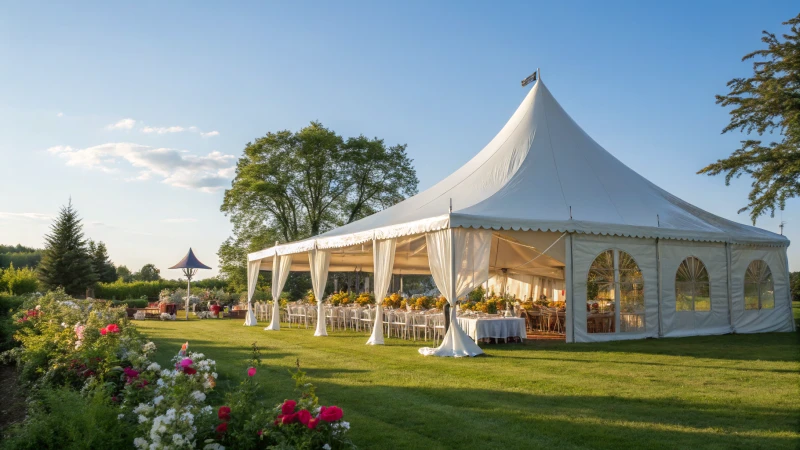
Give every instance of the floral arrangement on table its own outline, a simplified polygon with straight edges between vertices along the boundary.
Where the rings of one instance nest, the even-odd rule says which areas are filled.
[[[498,310],[504,309],[506,300],[498,297],[494,297],[477,302],[465,302],[461,304],[461,311],[471,311],[489,314],[497,314]]]
[[[366,306],[371,304],[375,304],[375,298],[373,293],[361,293],[355,298],[354,302],[360,306]]]
[[[345,306],[351,303],[351,297],[349,293],[345,292],[335,292],[328,297],[328,301],[331,305],[336,306]]]
[[[398,308],[404,307],[403,302],[408,301],[397,293],[393,293],[389,296],[384,298],[382,305],[385,308],[400,309]]]
[[[313,292],[313,290],[308,290],[307,294],[299,301],[302,302],[310,304],[316,304],[316,298]]]
[[[438,309],[442,310],[447,303],[448,303],[446,298],[442,295],[443,296],[440,296],[436,299],[434,307]]]

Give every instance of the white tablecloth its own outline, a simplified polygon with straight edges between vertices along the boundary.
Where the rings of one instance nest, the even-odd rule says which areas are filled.
[[[510,337],[519,337],[524,340],[527,335],[525,322],[525,318],[472,318],[458,317],[459,324],[466,334],[476,341],[483,338],[496,338],[504,339]]]

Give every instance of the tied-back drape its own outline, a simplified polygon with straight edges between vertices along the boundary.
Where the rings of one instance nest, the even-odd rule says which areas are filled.
[[[488,280],[488,270],[492,231],[457,228],[437,231],[426,234],[426,239],[430,270],[437,288],[442,292],[450,305],[450,326],[439,348],[422,348],[418,351],[425,356],[475,356],[483,353],[479,346],[462,330],[458,323],[456,313],[456,303],[458,298]]]
[[[309,253],[310,270],[314,295],[317,302],[317,324],[314,336],[327,336],[325,315],[323,302],[330,261],[330,251],[326,250],[312,249]]]
[[[292,255],[275,255],[273,259],[272,280],[271,290],[273,302],[273,308],[270,325],[264,329],[266,330],[276,331],[280,330],[280,297],[284,286],[289,274],[292,262]]]
[[[367,343],[369,345],[384,345],[383,326],[383,318],[382,301],[388,290],[391,279],[395,253],[396,243],[396,239],[389,239],[387,240],[373,241],[373,252],[374,272],[375,284],[374,282],[376,305],[376,315],[372,334]]]
[[[247,267],[248,293],[248,309],[244,325],[247,326],[253,326],[257,325],[257,319],[253,309],[252,300],[257,284],[259,274],[260,260],[256,260],[254,261],[249,261]]]

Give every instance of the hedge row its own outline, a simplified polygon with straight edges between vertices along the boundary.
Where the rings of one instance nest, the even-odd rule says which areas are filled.
[[[144,281],[138,281],[126,283],[119,281],[111,283],[99,283],[94,292],[96,298],[103,299],[116,300],[139,299],[143,297],[154,300],[158,298],[160,292],[164,289],[171,289],[186,288],[186,283],[182,281],[172,280]],[[220,289],[227,290],[227,283],[223,280],[213,278],[196,281],[192,283],[192,289]]]

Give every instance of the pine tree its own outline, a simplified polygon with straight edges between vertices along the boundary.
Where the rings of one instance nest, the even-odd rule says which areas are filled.
[[[108,283],[116,281],[117,277],[116,268],[111,261],[107,253],[106,245],[102,242],[95,243],[95,242],[89,239],[89,252],[92,258],[92,264],[98,282],[103,282]]]
[[[60,286],[70,295],[82,295],[97,279],[92,266],[92,258],[89,253],[82,229],[81,221],[70,200],[66,207],[62,207],[59,216],[51,227],[51,233],[45,236],[46,245],[42,259],[38,269],[41,282],[48,289],[54,289]]]

